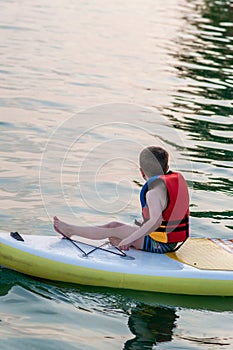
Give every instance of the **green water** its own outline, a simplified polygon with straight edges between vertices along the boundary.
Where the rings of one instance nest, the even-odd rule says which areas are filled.
[[[1,231],[17,231],[28,234],[54,234],[51,223],[52,216],[56,214],[65,220],[87,225],[119,220],[130,223],[140,214],[138,192],[142,180],[138,171],[138,153],[144,145],[159,144],[169,149],[171,169],[182,171],[188,182],[191,199],[191,232],[194,237],[221,237],[232,238],[232,169],[233,149],[232,145],[233,29],[232,19],[233,1],[201,0],[126,1],[96,0],[92,1],[58,0],[55,4],[42,0],[28,1],[1,0],[0,23],[0,89],[1,133],[0,154],[1,166],[0,189],[1,211]],[[233,349],[233,298],[196,297],[116,290],[69,285],[36,280],[0,267],[0,329],[1,349],[106,349]]]

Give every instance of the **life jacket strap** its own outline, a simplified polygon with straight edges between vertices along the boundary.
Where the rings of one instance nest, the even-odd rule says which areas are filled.
[[[180,232],[185,230],[189,228],[189,225],[187,224],[183,226],[172,227],[171,225],[167,226],[169,225],[163,225],[165,226],[161,225],[161,226],[157,228],[155,232],[168,232],[166,233],[173,232]]]
[[[181,220],[172,221],[166,222],[168,221],[163,221],[161,225],[154,231],[149,234],[150,237],[155,240],[163,243],[176,242],[182,242],[186,240],[188,238],[189,234],[189,220],[188,216],[186,216]],[[177,241],[175,240],[174,239],[174,233],[177,237]]]
[[[187,215],[181,220],[177,220],[169,221],[169,226],[173,226],[173,225],[175,226],[185,224],[189,222],[189,219]],[[162,225],[163,225],[167,226],[168,224],[168,222],[164,220],[163,220],[161,224]]]

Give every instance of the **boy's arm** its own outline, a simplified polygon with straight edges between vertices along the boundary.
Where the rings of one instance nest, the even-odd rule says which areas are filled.
[[[131,244],[135,241],[145,236],[151,232],[157,229],[156,228],[160,226],[162,221],[162,213],[166,206],[167,201],[166,188],[165,183],[158,181],[158,184],[151,190],[147,192],[146,196],[147,206],[148,206],[150,219],[144,223],[141,227],[135,230],[130,236],[123,240],[119,243],[119,247],[124,249],[124,247]]]

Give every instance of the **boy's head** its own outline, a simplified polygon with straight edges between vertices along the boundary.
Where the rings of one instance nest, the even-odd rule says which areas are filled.
[[[165,174],[168,170],[168,158],[169,156],[167,151],[160,147],[153,146],[149,146],[142,150],[139,157],[139,162],[143,177],[145,177],[144,175],[149,178],[156,175],[161,175]]]

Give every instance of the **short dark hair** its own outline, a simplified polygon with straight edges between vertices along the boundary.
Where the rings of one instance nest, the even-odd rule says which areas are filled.
[[[157,175],[161,175],[165,173],[166,173],[168,165],[168,160],[169,156],[168,152],[164,149],[160,147],[154,146],[149,146],[142,150],[139,157],[140,166],[148,177],[151,177]]]

